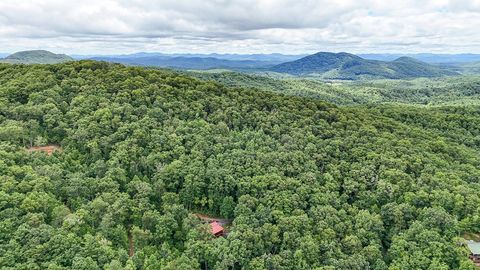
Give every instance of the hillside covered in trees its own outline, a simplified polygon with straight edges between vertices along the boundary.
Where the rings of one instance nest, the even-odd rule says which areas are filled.
[[[319,52],[290,62],[286,62],[275,66],[270,69],[271,71],[295,75],[308,76],[317,76],[327,79],[355,80],[364,78],[373,79],[371,78],[398,79],[426,77],[437,77],[459,75],[459,73],[442,67],[429,64],[410,57],[401,57],[392,61],[388,61],[368,60],[353,54],[341,52],[341,53]]]
[[[0,59],[0,63],[23,64],[53,64],[66,62],[75,60],[72,58],[64,54],[56,54],[49,51],[43,50],[32,50],[30,51],[22,51],[14,53],[2,59]]]
[[[52,65],[0,65],[0,269],[7,269],[272,269],[465,269],[475,269],[459,236],[480,231],[480,106],[432,108],[390,104],[341,107],[314,98],[280,94],[256,89],[231,88],[168,71],[151,70],[93,61],[81,61]],[[193,213],[201,213],[233,219],[227,236],[215,238]],[[30,146],[56,145],[60,150],[48,155],[42,152],[26,151]]]

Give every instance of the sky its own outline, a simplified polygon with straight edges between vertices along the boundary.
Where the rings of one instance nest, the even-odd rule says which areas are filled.
[[[334,1],[314,0],[94,0],[0,0],[0,52],[11,52],[34,49],[46,49],[57,53],[80,54],[117,54],[139,52],[188,53],[272,53],[301,54],[322,51],[362,53],[413,53],[422,52],[445,53],[480,53],[480,0],[428,0],[338,0]]]

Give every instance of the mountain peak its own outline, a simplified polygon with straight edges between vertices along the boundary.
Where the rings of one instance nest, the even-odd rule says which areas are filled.
[[[74,59],[64,54],[56,54],[46,50],[29,50],[27,51],[22,51],[14,53],[10,55],[5,58],[0,60],[0,62],[9,63],[38,64],[51,64],[65,62],[69,61],[73,61]]]
[[[274,66],[271,70],[275,72],[286,73],[294,75],[313,75],[328,79],[358,79],[363,77],[368,78],[388,78],[393,79],[419,77],[435,77],[447,75],[458,75],[458,74],[420,61],[410,57],[401,57],[391,62],[372,60],[367,60],[356,55],[343,52],[339,53],[323,52],[319,52],[294,61],[284,63]]]

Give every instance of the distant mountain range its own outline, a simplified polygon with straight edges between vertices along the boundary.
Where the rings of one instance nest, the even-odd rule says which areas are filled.
[[[251,61],[256,61],[275,62],[280,63],[295,60],[306,56],[309,54],[293,55],[289,55],[277,53],[267,54],[220,54],[216,53],[206,54],[188,54],[177,53],[173,54],[140,52],[138,53],[129,54],[113,55],[72,55],[73,58],[78,59],[106,58],[113,59],[118,59],[151,58],[156,57],[165,59],[170,58],[182,57],[187,58],[213,58],[225,60],[240,61],[250,60]]]
[[[363,78],[380,78],[399,79],[421,77],[435,77],[465,74],[480,74],[480,55],[472,54],[442,55],[432,54],[415,54],[411,57],[398,54],[363,54],[359,56],[355,54],[322,52],[310,55],[260,54],[172,54],[139,52],[134,54],[118,55],[106,55],[87,56],[75,55],[73,58],[64,54],[57,54],[43,50],[17,52],[0,59],[0,63],[49,64],[59,63],[79,59],[87,59],[119,63],[127,65],[160,67],[190,70],[200,70],[223,69],[241,71],[252,71],[273,72],[301,76],[314,76],[326,79],[342,79],[353,80]]]
[[[275,62],[280,63],[293,61],[309,55],[307,54],[298,54],[292,55],[276,53],[268,54],[220,54],[216,53],[206,54],[175,54],[157,53],[139,52],[139,53],[116,55],[72,55],[73,58],[78,59],[107,58],[124,58],[131,59],[136,58],[157,57],[172,58],[176,57],[197,58],[212,58],[237,61],[249,60],[256,61]],[[392,61],[401,57],[405,56],[429,63],[437,63],[448,64],[457,63],[480,62],[480,54],[437,54],[429,53],[407,54],[393,54],[385,53],[383,54],[356,54],[356,55],[368,60]]]
[[[278,60],[236,60],[222,59],[211,57],[203,57],[193,56],[195,57],[177,56],[174,57],[170,56],[158,55],[140,56],[136,55],[134,56],[104,57],[91,57],[92,60],[112,62],[119,63],[127,65],[146,66],[165,67],[170,68],[203,70],[212,69],[259,69],[268,68],[283,62]]]
[[[320,52],[294,61],[283,63],[270,68],[271,71],[296,75],[303,75],[318,76],[327,79],[349,79],[351,80],[363,78],[379,78],[398,79],[420,77],[437,77],[451,75],[460,75],[457,72],[444,68],[423,62],[410,57],[401,57],[392,61],[388,61],[368,60],[352,54],[346,53],[338,53]]]
[[[319,53],[312,55],[257,54],[179,54],[145,53],[141,52],[136,54],[86,57],[89,59],[119,63],[130,65],[151,66],[182,69],[200,70],[219,69],[227,69],[241,71],[271,71],[296,75],[315,75],[330,79],[384,78],[436,77],[450,75],[458,75],[457,71],[462,71],[462,67],[453,67],[434,65],[420,61],[416,58],[390,54],[375,54],[365,55],[368,57],[389,60],[374,60],[347,53]],[[480,55],[468,54],[463,55],[439,55],[438,63],[452,61],[463,63],[467,58],[474,59]],[[426,59],[431,63],[435,62],[435,54],[417,54],[419,58]]]
[[[365,59],[373,60],[388,61],[392,61],[398,58],[405,56],[417,59],[418,60],[429,63],[435,63],[450,64],[459,63],[480,62],[480,54],[443,54],[421,53],[416,54],[356,54]]]
[[[69,61],[73,61],[74,59],[64,54],[55,54],[51,52],[43,50],[33,50],[31,51],[25,51],[17,52],[6,57],[2,59],[0,59],[0,63],[25,64],[52,64],[65,62]]]

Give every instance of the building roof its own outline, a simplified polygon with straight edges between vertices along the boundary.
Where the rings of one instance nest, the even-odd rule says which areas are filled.
[[[52,153],[56,151],[61,150],[60,146],[56,145],[46,145],[44,146],[34,146],[27,149],[28,152],[42,151],[48,154],[48,155],[52,155]]]
[[[212,234],[216,235],[217,234],[223,232],[224,229],[223,228],[218,222],[215,221],[211,223],[210,224],[212,230]]]
[[[477,242],[470,240],[467,243],[467,245],[473,255],[480,255],[480,242]]]

